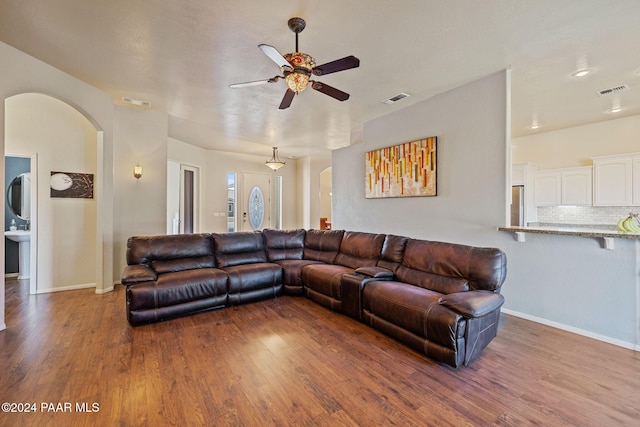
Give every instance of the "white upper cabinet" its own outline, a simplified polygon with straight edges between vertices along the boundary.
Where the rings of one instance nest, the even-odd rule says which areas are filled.
[[[587,206],[592,206],[592,166],[587,167],[579,167],[567,169],[563,169],[561,173],[562,175],[561,183],[562,187],[562,196],[561,194],[562,205]]]
[[[636,188],[634,192],[633,185],[633,166],[635,158],[640,158],[640,155],[626,155],[622,156],[609,156],[593,158],[594,178],[594,206],[629,206],[633,204],[634,193],[638,191],[639,184],[636,183]]]
[[[561,182],[561,171],[538,171],[535,176],[535,202],[536,206],[556,206],[561,204],[561,193],[562,189]]]
[[[519,185],[526,185],[526,164],[512,164],[512,173],[511,184],[512,186]]]
[[[592,169],[590,166],[582,167],[537,171],[535,179],[535,196],[536,206],[557,206],[559,205],[588,206],[592,205]]]

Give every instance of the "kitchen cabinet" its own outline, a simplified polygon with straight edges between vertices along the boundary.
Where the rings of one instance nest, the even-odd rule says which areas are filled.
[[[535,196],[536,206],[557,206],[561,205],[584,206],[592,206],[592,166],[580,167],[538,171],[535,178]]]
[[[555,170],[553,171],[538,171],[535,176],[535,200],[536,206],[556,206],[561,204],[561,192],[562,188],[561,183],[561,172]]]
[[[594,171],[594,206],[629,206],[634,204],[634,195],[640,185],[637,181],[634,189],[633,165],[635,160],[640,159],[640,153],[635,155],[623,155],[598,157],[592,158]]]
[[[575,206],[592,206],[592,166],[580,167],[564,169],[561,173],[561,184],[562,188],[561,195],[561,204]]]
[[[511,185],[514,186],[526,185],[527,165],[525,164],[513,164],[512,167],[511,181]]]

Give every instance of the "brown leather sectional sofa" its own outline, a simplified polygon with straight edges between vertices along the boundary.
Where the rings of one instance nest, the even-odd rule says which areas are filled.
[[[498,293],[506,275],[506,256],[501,250],[413,239],[400,236],[336,230],[267,230],[252,232],[130,237],[127,246],[127,265],[122,276],[122,284],[126,286],[127,319],[133,325],[158,321],[190,313],[253,302],[285,295],[302,295],[333,310],[363,322],[440,362],[456,367],[470,364],[497,334],[500,309],[505,299]]]

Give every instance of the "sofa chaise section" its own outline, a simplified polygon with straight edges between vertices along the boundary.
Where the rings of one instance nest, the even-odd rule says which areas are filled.
[[[190,234],[188,235],[136,237],[129,238],[127,244],[127,265],[122,276],[122,282],[126,287],[127,318],[132,325],[162,320],[185,314],[227,305],[228,274],[222,270],[215,268],[212,246],[211,236],[206,234]]]
[[[397,269],[393,280],[374,280],[367,282],[362,291],[362,320],[369,325],[431,357],[455,367],[468,364],[476,358],[497,333],[500,309],[505,299],[498,293],[506,275],[506,258],[503,252],[494,248],[482,248],[438,242],[408,239],[401,265]]]

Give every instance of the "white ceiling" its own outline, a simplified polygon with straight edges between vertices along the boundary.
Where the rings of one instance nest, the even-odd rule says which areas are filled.
[[[535,116],[541,125],[540,132],[631,115],[640,115],[640,0],[325,0],[321,1],[283,0],[181,0],[1,0],[0,5],[0,40],[111,94],[118,105],[123,97],[151,102],[151,109],[169,113],[169,136],[203,147],[270,156],[271,146],[278,145],[281,157],[302,156],[347,145],[359,138],[362,123],[511,66],[512,72],[512,136],[526,135]],[[349,101],[341,102],[310,89],[299,94],[287,110],[277,109],[287,87],[284,83],[230,90],[230,83],[264,79],[280,74],[277,66],[256,47],[259,43],[271,44],[283,54],[295,50],[295,36],[287,27],[288,18],[299,15],[308,22],[300,37],[300,50],[313,56],[319,65],[351,54],[359,58],[362,66],[316,79],[351,94]],[[598,97],[596,91],[625,83],[632,89],[616,96]],[[381,102],[403,91],[412,96],[388,107]],[[570,75],[584,63],[592,72],[581,80]],[[615,101],[621,102],[622,112],[615,114],[607,112]]]

